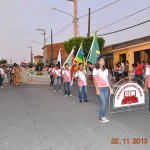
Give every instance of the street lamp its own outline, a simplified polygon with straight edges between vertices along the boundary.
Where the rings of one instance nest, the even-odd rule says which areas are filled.
[[[74,17],[73,15],[61,10],[56,8],[51,8],[54,10],[61,12],[70,16],[73,17],[74,29],[74,37],[77,37],[78,33],[78,24],[77,20],[78,22],[77,13],[77,4],[78,0],[68,0],[66,1],[70,1],[74,3]]]
[[[44,45],[42,43],[34,41],[31,42],[36,43],[42,45]]]
[[[52,7],[52,9],[63,13],[68,15],[72,17],[73,18],[75,17],[71,14],[61,10],[56,8]]]

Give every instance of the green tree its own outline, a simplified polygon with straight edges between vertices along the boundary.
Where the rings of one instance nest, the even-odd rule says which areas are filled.
[[[7,64],[7,60],[2,58],[0,61],[0,64]]]
[[[74,46],[75,46],[75,56],[79,48],[82,41],[83,41],[83,48],[85,56],[86,58],[88,54],[93,40],[93,37],[75,37],[77,38],[72,38],[67,41],[64,42],[64,46],[67,53],[69,54]],[[105,41],[104,39],[100,37],[99,39],[98,37],[98,39],[99,44],[100,52],[104,46],[105,42]]]

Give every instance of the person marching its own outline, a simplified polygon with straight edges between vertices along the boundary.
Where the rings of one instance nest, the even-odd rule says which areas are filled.
[[[74,76],[75,78],[78,82],[78,88],[79,96],[79,100],[80,104],[84,99],[84,102],[88,102],[87,97],[87,87],[86,74],[83,68],[83,63],[79,63],[79,68],[77,72],[76,72]]]
[[[49,69],[50,77],[50,88],[52,89],[54,85],[54,66],[55,65],[51,64]]]
[[[146,78],[145,82],[145,86],[144,87],[146,88],[144,88],[147,93],[148,91],[149,99],[149,118],[150,116],[150,61],[148,61],[146,67],[146,73],[145,74]]]
[[[59,92],[63,92],[61,90],[61,70],[58,66],[58,64],[55,65],[54,74],[54,91],[55,93],[57,89],[57,85],[59,88]]]
[[[109,97],[110,93],[113,94],[113,89],[111,87],[108,77],[108,69],[106,69],[105,65],[105,61],[103,57],[101,56],[100,55],[97,59],[97,63],[96,68],[93,69],[93,75],[94,83],[96,90],[96,96],[97,94],[101,103],[99,115],[99,121],[103,122],[104,123],[109,121],[105,116],[107,101]]]
[[[70,92],[71,79],[71,75],[68,63],[65,64],[65,68],[66,69],[62,70],[62,74],[64,85],[64,91],[65,97],[70,96],[72,96]]]

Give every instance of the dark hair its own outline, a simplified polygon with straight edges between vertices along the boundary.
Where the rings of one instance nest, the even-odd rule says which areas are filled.
[[[147,62],[150,66],[150,61],[148,61]]]
[[[97,59],[96,68],[99,69],[100,68],[99,63],[100,58],[101,59],[104,59],[104,61],[106,60],[103,58],[104,57],[100,55]],[[103,70],[107,69],[106,68],[105,64],[103,67]]]
[[[83,63],[79,63],[79,67],[81,65],[83,65]]]
[[[69,65],[67,64],[69,63],[65,63],[65,66]]]

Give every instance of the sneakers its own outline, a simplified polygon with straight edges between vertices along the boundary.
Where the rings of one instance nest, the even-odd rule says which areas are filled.
[[[71,93],[69,96],[73,97],[72,96]]]
[[[109,122],[109,120],[105,117],[101,117],[103,118],[99,118],[99,121],[103,123]]]
[[[67,98],[67,95],[65,95],[65,98]]]
[[[63,91],[59,90],[60,93]]]
[[[56,90],[53,91],[56,92]]]
[[[90,102],[88,100],[84,100],[84,102]]]

